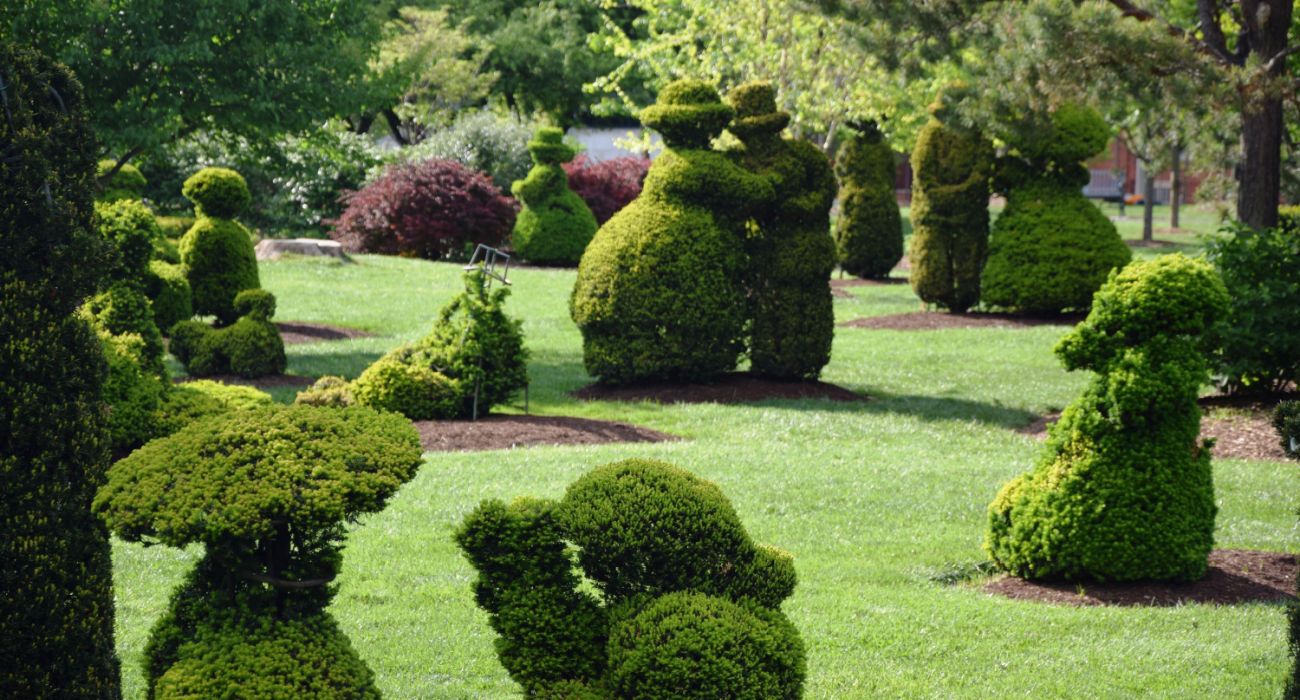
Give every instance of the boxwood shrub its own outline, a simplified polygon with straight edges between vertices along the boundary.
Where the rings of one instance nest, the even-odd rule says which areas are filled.
[[[259,289],[246,289],[236,296],[233,306],[240,317],[235,323],[225,328],[214,328],[198,321],[184,321],[177,324],[171,330],[170,350],[192,376],[209,376],[232,373],[249,378],[282,374],[287,364],[283,341],[270,319],[275,309],[274,296],[269,292]]]
[[[511,239],[514,251],[522,260],[551,265],[576,265],[598,227],[596,219],[584,201],[568,187],[567,176],[560,164],[573,160],[574,150],[563,142],[563,130],[551,127],[545,127],[538,130],[528,147],[535,164],[525,179],[514,182],[510,190],[522,205],[515,222]]]
[[[904,239],[901,216],[895,193],[895,155],[874,122],[857,125],[837,154],[835,168],[840,184],[841,210],[835,233],[840,263],[845,272],[863,278],[885,278],[904,255]]]

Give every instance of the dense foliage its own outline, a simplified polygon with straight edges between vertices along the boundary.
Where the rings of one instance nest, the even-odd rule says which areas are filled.
[[[96,145],[90,130],[80,85],[67,69],[39,54],[0,40],[0,77],[5,83],[6,110],[0,128],[0,190],[0,346],[0,532],[0,696],[19,698],[119,698],[119,667],[113,640],[114,610],[108,532],[90,511],[91,500],[103,479],[108,456],[108,435],[102,400],[105,365],[95,333],[75,311],[99,287],[110,263],[110,249],[94,229],[92,200]]]
[[[96,172],[96,177],[102,180],[101,189],[96,199],[103,202],[115,202],[123,200],[139,200],[144,196],[144,192],[147,182],[140,170],[133,164],[125,164],[110,177],[108,173],[112,172],[116,164],[116,160],[100,160]]]
[[[205,168],[186,181],[184,191],[194,204],[198,218],[179,243],[181,259],[191,291],[194,314],[215,316],[218,324],[225,325],[234,322],[239,315],[234,306],[235,296],[244,290],[260,287],[253,242],[249,231],[231,218],[247,206],[250,196],[243,178],[233,171],[222,168]]]
[[[346,394],[335,388],[327,389],[328,393],[317,392],[300,403],[314,403],[319,396],[319,401],[353,402],[376,409],[399,413],[412,420],[452,419],[459,416],[460,400],[464,393],[461,383],[425,365],[412,363],[402,354],[389,354],[367,367],[357,379],[352,382]]]
[[[396,163],[411,163],[433,160],[455,161],[468,170],[486,174],[500,191],[508,192],[512,183],[527,176],[532,164],[527,144],[537,126],[530,122],[511,117],[503,117],[488,109],[466,111],[445,127],[432,130],[418,143],[394,152],[388,159]],[[381,170],[373,174],[372,181],[382,174]]]
[[[601,161],[590,161],[585,154],[579,154],[576,158],[563,165],[570,189],[577,193],[587,205],[595,217],[598,225],[602,225],[639,195],[651,162],[648,157],[634,156],[624,156]]]
[[[1047,447],[1032,470],[1005,485],[991,505],[985,547],[999,568],[1026,578],[1062,577],[1072,580],[1128,581],[1145,579],[1191,581],[1204,575],[1212,545],[1216,510],[1208,444],[1199,441],[1200,412],[1195,399],[1210,374],[1202,334],[1228,310],[1228,294],[1212,268],[1203,262],[1172,254],[1116,271],[1096,294],[1089,317],[1058,343],[1055,351],[1069,370],[1090,369],[1097,375],[1051,429]]]
[[[859,125],[840,148],[836,158],[835,171],[841,186],[841,210],[835,233],[840,263],[844,271],[862,278],[885,278],[904,255],[904,241],[901,217],[895,193],[895,158],[893,150],[884,139],[875,122]]]
[[[1289,458],[1300,459],[1300,401],[1285,401],[1279,403],[1274,412],[1272,419],[1272,423],[1278,434],[1282,448]]]
[[[389,166],[382,175],[358,191],[346,195],[346,208],[329,234],[350,252],[398,254],[435,260],[467,257],[479,243],[498,247],[506,241],[515,220],[515,203],[499,191],[487,177],[452,161],[430,160]]]
[[[145,292],[151,302],[151,308],[156,326],[162,331],[169,332],[172,326],[181,321],[190,319],[194,315],[191,289],[183,266],[155,259],[150,261],[145,283]]]
[[[483,502],[458,528],[455,540],[480,574],[474,585],[477,603],[488,612],[502,665],[530,696],[612,698],[679,697],[799,698],[805,671],[802,641],[779,607],[795,588],[795,573],[790,555],[752,542],[728,500],[715,485],[663,462],[633,459],[598,467],[571,485],[560,502],[530,498]],[[578,570],[595,585],[594,593],[582,585],[566,542],[576,545]]]
[[[546,127],[539,130],[527,146],[535,164],[526,177],[513,183],[511,190],[522,206],[515,223],[511,238],[514,251],[524,261],[557,265],[576,265],[597,229],[596,219],[583,200],[568,187],[566,171],[560,166],[574,159],[575,151],[563,141],[563,133],[559,128]]]
[[[260,289],[247,289],[236,295],[233,306],[239,316],[236,322],[224,328],[214,328],[199,321],[182,321],[171,329],[170,350],[191,375],[200,377],[233,373],[250,378],[282,374],[287,363],[283,342],[276,327],[270,320],[275,312],[275,299],[271,293]]]

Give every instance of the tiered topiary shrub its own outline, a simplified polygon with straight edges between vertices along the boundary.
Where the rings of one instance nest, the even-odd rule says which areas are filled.
[[[120,698],[119,667],[114,645],[114,605],[108,532],[90,511],[91,501],[104,476],[109,444],[102,399],[105,364],[97,336],[77,310],[100,285],[108,267],[110,249],[94,229],[92,204],[96,146],[87,122],[80,85],[66,68],[39,54],[0,40],[0,73],[6,106],[0,119],[0,309],[0,533],[0,698]]]
[[[117,164],[116,160],[100,160],[96,172],[96,177],[100,182],[101,189],[96,198],[100,202],[110,203],[125,200],[140,200],[143,196],[147,184],[147,180],[135,165],[128,163],[124,164],[106,181],[102,181]]]
[[[959,93],[951,92],[941,96],[931,108],[934,118],[921,129],[911,159],[914,174],[911,213],[913,233],[908,254],[911,269],[909,280],[914,291],[921,300],[956,313],[963,313],[979,302],[981,273],[984,267],[989,243],[988,209],[993,157],[992,144],[979,132],[944,123],[949,103],[959,97]]]
[[[271,320],[275,312],[275,297],[269,292],[259,289],[246,289],[236,296],[233,306],[239,317],[235,323],[225,328],[214,328],[198,321],[184,321],[174,326],[171,332],[170,350],[192,376],[211,376],[231,373],[250,378],[281,374],[288,364],[282,339]]]
[[[799,698],[805,673],[804,651],[798,632],[778,608],[795,587],[796,575],[790,555],[752,542],[728,500],[715,485],[663,462],[632,459],[599,467],[572,484],[560,502],[531,498],[483,502],[456,531],[456,541],[480,575],[474,585],[476,598],[499,637],[496,644],[501,663],[529,697],[616,699],[627,698]],[[595,585],[590,591],[580,576]]]
[[[512,237],[514,252],[525,261],[554,265],[576,265],[597,229],[596,219],[584,201],[568,187],[566,174],[561,164],[571,161],[576,152],[563,141],[563,130],[544,126],[527,146],[535,164],[525,179],[514,182],[511,191],[523,206],[515,221]]]
[[[1005,485],[991,505],[985,547],[999,568],[1025,578],[1061,577],[1072,580],[1128,581],[1143,580],[1193,581],[1204,575],[1212,545],[1216,510],[1208,445],[1199,442],[1200,412],[1195,399],[1210,373],[1201,335],[1227,311],[1228,296],[1216,273],[1207,263],[1172,254],[1117,271],[1096,294],[1089,317],[1056,345],[1056,352],[1069,370],[1086,369],[1098,373],[1083,394],[1067,407],[1058,423],[1051,428],[1047,449],[1032,470]]]
[[[233,219],[249,205],[250,195],[244,179],[235,171],[223,168],[204,168],[185,181],[183,194],[194,203],[197,220],[180,241],[181,260],[191,289],[194,314],[215,316],[219,326],[235,322],[239,315],[234,306],[234,299],[242,290],[259,288],[258,270],[251,233]]]
[[[665,86],[656,104],[642,111],[641,123],[663,135],[665,149],[650,168],[641,194],[600,228],[581,259],[569,312],[583,335],[584,363],[588,372],[605,383],[625,383],[643,380],[704,380],[735,367],[743,346],[746,309],[743,276],[745,257],[739,233],[743,222],[757,205],[773,200],[772,185],[765,179],[747,172],[708,146],[732,119],[733,109],[722,102],[716,90],[703,82],[685,80]]]
[[[884,139],[875,121],[854,125],[854,130],[839,151],[834,168],[841,188],[841,208],[835,235],[840,262],[844,271],[861,278],[877,279],[886,277],[904,255],[904,238],[901,217],[895,193],[895,158],[893,150]]]
[[[344,409],[272,406],[232,412],[196,423],[166,438],[155,440],[113,466],[94,503],[95,510],[122,539],[181,547],[201,542],[205,554],[172,598],[167,613],[156,623],[145,650],[144,668],[149,697],[155,700],[204,697],[353,699],[379,697],[370,672],[326,610],[340,566],[345,527],[363,514],[380,511],[399,487],[414,475],[422,459],[417,433],[403,418],[358,407]]]
[[[562,165],[568,177],[569,187],[583,199],[595,217],[598,225],[603,225],[616,213],[633,201],[640,193],[651,162],[651,158],[640,156],[625,156],[599,161],[589,160],[585,154],[579,154],[575,159]]]
[[[1090,175],[1080,162],[1104,149],[1109,137],[1108,127],[1094,109],[1065,104],[1051,114],[1048,123],[1023,126],[1010,136],[1011,153],[999,162],[996,188],[1007,196],[1007,205],[994,224],[982,284],[981,301],[985,304],[1028,313],[1053,313],[1089,307],[1094,292],[1105,282],[1110,271],[1128,264],[1132,255],[1109,219],[1081,193]]]
[[[729,129],[743,145],[733,156],[750,172],[779,178],[780,187],[771,205],[760,210],[755,217],[756,228],[744,239],[750,262],[744,276],[751,316],[749,350],[752,372],[780,379],[816,379],[829,360],[834,331],[833,299],[828,281],[838,259],[830,232],[829,212],[836,194],[835,177],[824,153],[810,142],[782,138],[782,134],[790,115],[777,111],[774,88],[768,83],[750,83],[737,87],[728,97],[737,114]]]

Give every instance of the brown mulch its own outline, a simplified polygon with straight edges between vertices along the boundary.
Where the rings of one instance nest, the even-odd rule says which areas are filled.
[[[625,423],[561,416],[490,415],[475,421],[462,420],[448,421],[418,421],[413,423],[419,432],[422,446],[427,451],[472,451],[506,449],[542,445],[578,445],[629,442],[656,442],[676,440],[675,436]]]
[[[372,337],[373,334],[356,329],[304,322],[275,322],[274,324],[278,330],[283,341],[286,345],[310,343],[364,337]]]
[[[908,284],[908,279],[904,277],[891,277],[871,279],[852,277],[830,279],[830,284],[833,290],[847,287],[866,286],[884,286],[904,284]]]
[[[295,388],[307,387],[315,382],[315,378],[295,375],[273,375],[255,378],[247,378],[236,375],[216,375],[204,377],[175,377],[172,382],[181,383],[202,379],[219,382],[224,384],[248,386],[263,390],[267,389],[288,387]]]
[[[1125,243],[1132,247],[1140,247],[1159,248],[1180,245],[1178,243],[1167,241],[1154,240],[1150,241],[1138,240],[1126,240]]]
[[[856,319],[838,324],[840,327],[895,330],[934,330],[954,328],[1022,328],[1049,325],[1074,325],[1083,320],[1084,314],[1067,314],[1044,316],[970,312],[960,314],[944,312],[920,311]]]
[[[592,384],[569,393],[576,398],[586,400],[630,401],[651,401],[661,403],[712,403],[729,404],[754,402],[772,399],[828,399],[836,401],[867,401],[868,397],[835,385],[819,381],[782,381],[760,377],[749,373],[733,372],[721,376],[708,383],[651,383],[613,386],[598,384]]]
[[[1136,582],[1132,583],[1077,583],[1032,581],[1010,576],[996,579],[982,587],[986,592],[1014,599],[1081,606],[1103,605],[1124,606],[1175,606],[1190,603],[1231,604],[1260,601],[1282,601],[1294,599],[1297,564],[1295,554],[1228,549],[1216,549],[1209,554],[1209,568],[1204,579],[1189,583]]]

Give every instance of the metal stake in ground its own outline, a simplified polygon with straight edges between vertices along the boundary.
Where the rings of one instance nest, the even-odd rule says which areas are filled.
[[[497,249],[479,243],[469,263],[463,269],[467,271],[479,270],[484,276],[483,288],[486,293],[495,279],[509,286],[508,274],[511,256]],[[477,420],[479,399],[483,376],[482,359],[480,355],[475,381],[473,399],[472,420]],[[468,308],[467,322],[460,343],[462,349],[475,319],[473,305]],[[528,413],[528,385],[525,385],[525,413]]]

